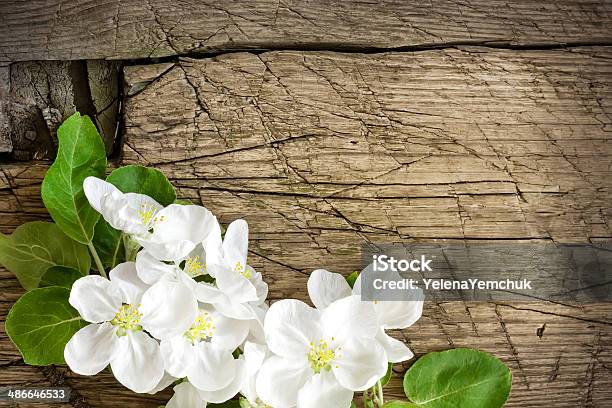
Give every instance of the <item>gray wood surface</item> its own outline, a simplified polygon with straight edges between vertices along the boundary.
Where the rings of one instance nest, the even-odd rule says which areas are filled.
[[[592,47],[550,51],[472,48],[364,55],[318,52],[235,53],[207,59],[125,67],[124,143],[120,164],[139,163],[158,167],[169,176],[182,198],[203,204],[219,215],[222,224],[244,216],[251,226],[250,261],[268,280],[271,300],[292,297],[307,301],[306,282],[310,271],[321,267],[347,274],[360,267],[359,247],[366,242],[518,242],[597,242],[610,240],[610,128],[612,49]],[[507,407],[606,407],[612,399],[611,304],[569,306],[540,302],[428,302],[423,317],[415,326],[395,333],[419,354],[451,347],[473,347],[491,352],[506,362],[514,372],[513,391]],[[36,384],[67,383],[81,395],[72,406],[104,407],[111,392],[114,404],[153,408],[170,395],[136,396],[115,383],[108,374],[93,378],[79,377],[60,367],[52,371],[24,366],[7,337],[0,337],[4,382],[20,383],[26,378]],[[9,232],[23,222],[47,217],[39,197],[39,184],[48,164],[44,162],[0,164],[0,231]],[[2,315],[22,292],[12,275],[2,272]],[[401,397],[401,374],[408,365],[399,365],[387,392],[390,397]]]
[[[571,0],[551,1],[319,1],[198,1],[0,0],[0,232],[9,233],[24,222],[49,218],[40,198],[40,183],[55,151],[57,123],[76,110],[94,115],[109,150],[118,147],[112,166],[137,163],[156,167],[168,174],[180,197],[209,207],[224,224],[245,216],[251,228],[250,262],[265,275],[272,300],[291,297],[307,301],[306,282],[312,269],[323,268],[347,274],[360,268],[359,250],[364,243],[413,242],[593,243],[612,240],[612,132],[612,1]],[[427,302],[422,319],[413,327],[394,333],[419,355],[452,347],[476,347],[500,357],[513,370],[513,391],[507,407],[608,408],[612,401],[612,307],[609,303],[572,306],[540,302]],[[24,291],[9,272],[0,268],[0,383],[37,386],[64,385],[73,388],[75,397],[61,407],[156,407],[168,401],[169,391],[156,396],[137,395],[118,385],[109,373],[88,377],[77,376],[64,367],[39,368],[25,365],[3,330],[7,312]],[[398,366],[386,394],[401,398],[401,376],[410,363]]]
[[[511,45],[533,45],[588,42],[611,43],[609,23],[612,18],[612,5],[611,1],[569,0],[546,2],[528,0],[508,1],[466,0],[407,1],[401,0],[378,2],[356,0],[344,1],[310,1],[264,0],[247,1],[153,0],[142,1],[134,0],[115,1],[75,0],[68,2],[56,0],[17,1],[1,0],[0,5],[0,61],[100,59],[135,59],[220,50],[252,48],[281,48],[306,47],[336,49],[380,47],[387,48],[466,42],[488,42]]]
[[[105,141],[108,153],[112,151],[117,125],[119,101],[119,73],[120,63],[100,60],[88,61],[40,61],[18,62],[0,68],[0,153],[9,153],[11,158],[17,160],[49,159],[54,157],[57,146],[56,130],[63,121],[77,110],[92,117]]]

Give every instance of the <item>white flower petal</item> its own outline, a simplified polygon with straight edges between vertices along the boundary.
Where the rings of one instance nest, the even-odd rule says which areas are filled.
[[[196,353],[195,347],[183,336],[177,336],[170,339],[161,340],[160,345],[160,350],[166,371],[171,375],[178,378],[186,377],[189,367],[194,361]]]
[[[263,276],[259,272],[255,272],[250,266],[247,266],[251,271],[253,277],[250,280],[253,285],[256,289],[257,303],[262,303],[266,300],[268,293],[268,287],[267,283],[263,280]]]
[[[320,310],[327,308],[333,302],[351,295],[351,289],[345,278],[341,275],[336,273],[332,273],[326,270],[319,269],[312,272],[308,280],[308,284],[307,285],[310,298],[314,305]]]
[[[190,250],[177,258],[178,254],[172,259],[181,259],[188,255],[195,247],[195,245],[202,243],[213,230],[217,221],[210,211],[203,207],[195,205],[182,205],[172,204],[159,212],[157,217],[161,219],[155,226],[153,235],[158,242],[178,242],[187,241],[194,244]]]
[[[141,235],[147,233],[148,227],[144,224],[140,213],[135,209],[130,206],[125,195],[118,190],[106,195],[101,199],[101,213],[105,220],[114,228],[129,234],[136,234]]]
[[[111,283],[122,295],[122,302],[129,304],[136,305],[139,303],[144,292],[149,286],[139,279],[134,262],[125,262],[118,265],[112,270],[110,271],[109,276]]]
[[[354,392],[345,388],[340,385],[332,373],[327,371],[322,372],[313,376],[299,391],[298,396],[297,408],[350,408]]]
[[[414,324],[421,317],[423,308],[423,300],[417,300],[413,301],[396,301],[378,302],[374,305],[378,316],[379,324],[385,329],[404,329]],[[422,293],[421,289],[417,290]]]
[[[166,405],[166,408],[206,408],[207,404],[200,395],[198,390],[191,384],[188,382],[182,382],[174,387],[174,394],[173,396]]]
[[[236,360],[236,372],[233,379],[230,384],[220,390],[210,391],[199,390],[200,396],[206,401],[217,404],[225,402],[232,398],[239,392],[244,376],[244,358],[240,358]]]
[[[381,327],[377,335],[376,339],[379,343],[384,349],[386,353],[388,362],[397,363],[409,360],[415,356],[410,349],[402,342],[387,335]]]
[[[79,279],[73,284],[69,298],[69,303],[77,310],[84,320],[93,323],[99,323],[112,320],[122,305],[121,294],[115,291],[108,279],[95,275],[90,275]]]
[[[164,240],[162,237],[152,235],[148,236],[140,237],[135,237],[138,243],[144,248],[153,256],[160,260],[167,261],[178,261],[182,259],[192,251],[195,249],[196,244],[187,240]]]
[[[163,339],[181,335],[190,328],[196,318],[199,311],[197,301],[191,290],[187,287],[180,283],[162,280],[149,288],[142,297],[141,304],[139,310],[143,315],[141,323],[144,329],[157,339]]]
[[[164,375],[160,381],[156,386],[156,387],[146,393],[153,395],[161,391],[162,391],[171,385],[176,381],[179,379],[167,373],[164,373]]]
[[[312,370],[306,361],[291,360],[282,358],[277,356],[272,356],[264,362],[257,377],[256,384],[257,396],[266,403],[276,408],[289,408],[294,407],[297,403],[298,392],[311,377]]]
[[[252,307],[247,303],[235,303],[231,301],[229,297],[222,295],[224,296],[216,300],[214,304],[216,309],[221,313],[226,316],[232,318],[240,320],[249,320],[255,318],[255,315]]]
[[[156,387],[164,376],[164,367],[163,360],[160,353],[158,343],[152,338],[142,331],[128,331],[125,336],[118,337],[117,346],[117,350],[110,364],[113,373],[119,382],[131,390],[138,393],[145,393],[150,391]]]
[[[381,378],[385,375],[388,367],[385,351],[379,343],[374,339],[360,338],[354,338],[344,343],[339,351],[339,355],[332,366],[332,369],[339,383],[346,388],[355,391],[362,391],[371,387]]]
[[[375,310],[371,302],[362,302],[358,296],[351,296],[335,301],[322,312],[321,319],[325,339],[334,338],[337,344],[341,344],[353,338],[362,336],[373,338],[376,334],[379,328]]]
[[[265,345],[251,342],[247,341],[244,346],[243,356],[244,355],[247,373],[252,374],[258,372],[262,365],[268,353],[268,349]]]
[[[224,265],[224,260],[222,250],[222,241],[221,230],[220,225],[218,223],[214,223],[209,234],[202,243],[205,250],[206,258],[206,263],[209,274],[214,277],[214,272],[210,268],[211,265]]]
[[[206,303],[215,303],[223,301],[224,297],[223,293],[214,285],[204,282],[194,282],[194,286],[193,284],[192,289],[198,301]]]
[[[243,303],[258,300],[257,290],[250,280],[245,277],[238,272],[227,268],[212,268],[215,270],[216,284],[221,291],[235,303]]]
[[[138,276],[142,281],[150,285],[155,283],[164,278],[172,276],[177,266],[166,264],[158,260],[145,250],[141,250],[136,257],[136,268]]]
[[[286,299],[275,303],[271,306],[265,318],[264,329],[266,336],[266,340],[271,351],[280,356],[291,358],[305,358],[310,348],[310,343],[321,339],[320,312],[300,301],[293,299]]]
[[[238,346],[242,344],[248,335],[250,326],[248,320],[240,320],[229,318],[218,312],[212,312],[211,316],[215,326],[215,331],[213,336],[211,342],[221,349],[226,349],[233,352]]]
[[[121,194],[121,192],[113,185],[101,179],[94,177],[89,176],[85,179],[83,183],[83,189],[86,196],[90,204],[97,212],[102,213],[102,198],[112,193]]]
[[[228,386],[234,380],[236,373],[236,361],[233,356],[231,351],[219,348],[212,344],[207,342],[200,342],[195,346],[196,354],[193,358],[197,360],[189,368],[187,376],[190,382],[200,390],[209,391],[218,391]]]
[[[262,344],[259,344],[248,341],[244,345],[243,350],[243,354],[245,362],[245,373],[240,392],[250,402],[254,404],[257,399],[256,384],[257,373],[258,373],[268,354],[268,350],[266,346]]]
[[[246,263],[248,248],[248,225],[246,221],[242,219],[239,219],[231,222],[226,231],[223,241],[222,248],[225,259],[229,267],[233,268],[238,264],[246,268]]]
[[[108,365],[112,358],[115,350],[115,342],[117,338],[114,327],[109,323],[91,324],[83,328],[76,332],[67,344],[64,351],[64,357],[71,370],[78,374],[85,375],[94,375],[100,372]]]
[[[127,203],[129,207],[133,209],[137,212],[152,211],[152,214],[156,214],[163,209],[163,206],[150,196],[142,194],[134,193],[125,193],[124,195]]]
[[[249,334],[247,338],[252,341],[259,343],[266,344],[265,338],[264,325],[265,318],[268,308],[269,308],[267,304],[264,303],[258,306],[254,306],[250,305],[253,312],[254,318],[248,320],[250,327]]]

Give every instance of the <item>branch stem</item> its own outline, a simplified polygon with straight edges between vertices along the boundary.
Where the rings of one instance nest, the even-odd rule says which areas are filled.
[[[101,276],[108,279],[108,277],[105,270],[101,260],[95,248],[92,243],[93,242],[90,242],[87,244],[91,253],[97,268]]]

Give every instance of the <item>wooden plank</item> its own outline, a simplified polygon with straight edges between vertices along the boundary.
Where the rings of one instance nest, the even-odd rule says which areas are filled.
[[[272,300],[289,297],[307,300],[306,283],[311,270],[322,267],[347,274],[360,267],[359,246],[368,242],[519,241],[587,242],[610,239],[610,126],[612,49],[590,47],[559,51],[493,51],[480,48],[366,55],[290,52],[230,54],[214,58],[125,68],[125,143],[121,164],[138,163],[155,165],[167,173],[183,198],[204,204],[219,216],[223,224],[244,216],[251,227],[250,263],[266,277]],[[394,334],[407,342],[417,355],[451,347],[477,347],[499,356],[513,369],[515,387],[507,407],[605,407],[612,398],[611,304],[575,307],[543,303],[502,303],[426,302],[423,318],[415,326]],[[9,232],[24,221],[47,217],[37,194],[46,163],[0,164],[0,231]],[[108,375],[87,379],[60,369],[69,385],[82,395],[88,407],[104,406],[108,389],[128,406],[157,407],[169,394],[158,397],[136,396],[116,385]],[[11,368],[0,371],[1,382],[18,383],[20,375],[39,379],[40,369],[20,365],[17,352],[6,337],[0,337],[0,363]],[[12,276],[2,271],[1,320],[22,290]],[[387,394],[392,398],[401,396],[401,373],[408,365],[399,366]]]
[[[8,96],[10,88],[10,80],[9,82],[10,69],[8,65],[4,66],[0,65],[0,154],[7,153],[12,151],[12,142],[9,130],[10,128],[8,108]]]
[[[16,160],[49,159],[55,156],[57,141],[56,131],[61,122],[77,110],[92,117],[105,140],[108,153],[112,151],[117,125],[119,82],[119,63],[95,60],[89,61],[55,61],[19,62],[0,69],[0,95],[2,95],[0,106],[0,152],[10,153],[9,157]]]
[[[582,242],[610,239],[610,164],[611,48],[589,48],[558,51],[490,51],[478,47],[413,53],[362,55],[315,52],[240,53],[200,60],[186,59],[172,65],[125,67],[126,89],[139,89],[125,100],[126,135],[123,162],[155,165],[170,175],[181,196],[206,205],[225,223],[244,216],[251,226],[251,260],[270,282],[272,300],[290,296],[307,301],[306,281],[311,270],[322,267],[347,273],[359,268],[361,245],[368,242],[427,242],[461,239],[474,244],[496,240]],[[500,356],[514,371],[514,391],[508,407],[550,407],[603,406],[610,401],[610,335],[609,304],[575,308],[548,304],[428,302],[423,318],[415,327],[396,333],[420,353],[452,347],[477,347]],[[389,394],[401,396],[401,377],[395,377]]]
[[[490,42],[509,45],[532,45],[611,41],[612,1],[572,0],[540,2],[524,0],[510,2],[502,1],[471,0],[459,2],[451,0],[407,2],[402,0],[371,2],[355,0],[341,2],[260,0],[245,2],[213,1],[185,1],[175,2],[166,0],[103,2],[92,0],[80,0],[67,3],[57,0],[17,1],[1,0],[2,24],[0,28],[0,61],[99,59],[135,59],[220,50],[254,48],[291,48],[298,47],[321,48],[404,47],[461,42]]]

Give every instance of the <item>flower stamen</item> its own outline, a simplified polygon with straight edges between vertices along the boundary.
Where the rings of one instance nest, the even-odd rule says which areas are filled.
[[[184,333],[184,337],[188,339],[193,344],[200,341],[205,341],[213,337],[216,329],[212,316],[207,312],[202,312],[196,319],[190,329]]]
[[[164,220],[164,216],[158,217],[156,215],[160,209],[160,208],[154,205],[147,203],[143,203],[140,207],[138,214],[142,222],[149,230],[153,228],[157,223]]]
[[[252,277],[252,273],[251,269],[246,268],[240,263],[242,262],[237,261],[235,267],[234,266],[234,271],[247,279],[251,279]]]
[[[142,331],[142,326],[140,325],[140,321],[143,315],[139,312],[138,308],[140,305],[123,304],[115,316],[110,322],[113,326],[118,326],[117,333],[118,336],[121,337],[126,335],[128,330],[131,331]]]
[[[204,263],[200,261],[199,257],[197,256],[192,258],[188,258],[185,263],[184,272],[189,276],[193,278],[199,276],[204,275],[206,271],[206,267]]]
[[[331,349],[328,343],[324,340],[320,340],[318,344],[311,342],[310,345],[310,350],[307,355],[308,361],[309,361],[314,372],[318,374],[321,370],[330,371],[332,367],[332,362],[336,359],[336,355],[335,351]]]

